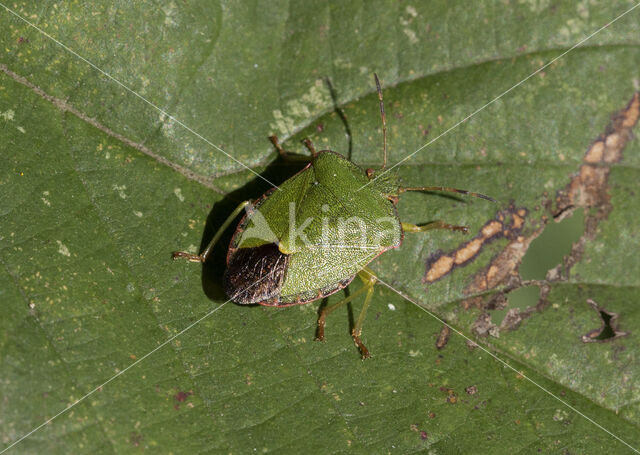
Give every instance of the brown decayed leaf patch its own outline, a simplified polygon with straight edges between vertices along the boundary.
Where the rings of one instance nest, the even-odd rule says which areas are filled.
[[[444,348],[448,342],[450,337],[451,331],[448,325],[444,324],[443,325],[439,334],[436,341],[436,347],[439,351],[440,350]]]
[[[566,280],[572,266],[580,260],[586,242],[596,237],[598,224],[609,216],[611,209],[608,179],[611,165],[621,161],[624,148],[632,137],[632,129],[640,118],[640,93],[635,93],[625,108],[614,114],[610,123],[602,134],[597,137],[586,151],[579,169],[566,186],[558,191],[554,200],[547,200],[544,205],[551,217],[544,215],[538,220],[528,220],[526,208],[515,208],[513,203],[505,210],[499,211],[495,218],[487,222],[473,239],[463,244],[455,250],[446,253],[439,251],[428,257],[423,283],[432,283],[452,272],[456,267],[468,264],[478,256],[485,244],[500,238],[508,238],[509,242],[504,249],[494,256],[488,265],[473,277],[464,292],[470,297],[462,302],[462,309],[477,308],[483,310],[471,329],[477,335],[497,334],[500,329],[516,329],[522,320],[545,307],[552,282]],[[557,222],[572,214],[577,207],[585,209],[585,230],[580,240],[573,245],[570,254],[564,258],[563,263],[548,272],[545,280],[523,282],[519,274],[518,268],[532,241],[540,234],[551,218]],[[521,287],[536,284],[540,289],[540,297],[537,305],[526,310],[510,309],[499,327],[492,323],[488,310],[505,308],[507,304],[506,294]],[[477,296],[500,286],[504,288],[488,298]],[[594,333],[585,335],[584,340],[592,342],[601,330],[597,329]]]
[[[457,267],[466,265],[477,257],[482,250],[483,246],[499,238],[517,238],[520,233],[527,215],[527,210],[523,208],[517,208],[511,205],[506,209],[499,212],[495,218],[489,221],[482,227],[477,235],[472,239],[463,244],[457,249],[447,253],[438,250],[427,259],[427,269],[422,281],[425,283],[432,283],[442,278],[453,271]]]
[[[586,242],[596,237],[598,224],[607,217],[612,209],[610,202],[608,179],[610,172],[610,165],[621,161],[624,148],[632,137],[632,129],[637,123],[640,116],[640,93],[635,93],[625,108],[613,115],[611,122],[586,151],[579,169],[566,186],[557,192],[555,201],[548,201],[545,205],[556,223],[571,215],[576,208],[585,208],[585,231],[581,238],[572,247],[570,254],[564,258],[563,263],[548,271],[546,279],[534,282],[522,282],[518,272],[518,268],[532,240],[539,236],[550,217],[542,216],[542,226],[527,235],[515,238],[498,254],[493,258],[488,266],[475,275],[465,291],[468,296],[503,286],[503,290],[480,304],[473,298],[473,305],[490,310],[496,300],[505,300],[505,294],[521,287],[534,284],[540,288],[540,297],[537,305],[522,311],[515,309],[509,309],[499,328],[494,325],[484,311],[479,317],[474,326],[474,332],[479,335],[502,329],[516,329],[521,321],[535,312],[540,311],[546,306],[551,282],[567,280],[572,266],[580,260]],[[594,341],[596,335],[588,337],[588,341]]]

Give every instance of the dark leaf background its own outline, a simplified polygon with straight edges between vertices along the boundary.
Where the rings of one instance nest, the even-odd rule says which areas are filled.
[[[224,264],[224,243],[206,267],[170,260],[175,249],[198,250],[242,199],[256,198],[270,186],[211,145],[208,141],[278,185],[297,170],[277,159],[267,137],[276,133],[290,150],[303,150],[299,140],[309,135],[318,146],[347,154],[362,167],[381,164],[381,125],[372,74],[377,71],[384,86],[391,164],[403,159],[632,6],[634,2],[548,1],[225,2],[175,0],[166,2],[12,2],[5,5],[97,66],[100,72],[2,7],[0,11],[0,394],[0,445],[9,445],[224,302],[220,279]],[[640,10],[633,11],[395,168],[405,185],[448,185],[492,194],[500,202],[418,193],[404,195],[398,207],[402,220],[419,224],[438,219],[471,227],[469,236],[442,231],[407,236],[401,249],[384,255],[371,265],[380,278],[419,303],[418,307],[384,286],[377,287],[362,335],[374,357],[362,362],[349,336],[350,315],[356,318],[361,301],[329,317],[326,343],[313,343],[318,303],[283,309],[226,305],[11,449],[8,453],[115,453],[144,451],[182,453],[341,453],[628,453],[631,449],[550,395],[555,395],[636,448],[640,445],[638,365],[640,212],[637,199],[640,146],[632,137],[599,190],[605,204],[569,208],[561,224],[554,220],[557,192],[572,182],[588,149],[640,87]],[[517,235],[492,237],[469,262],[430,285],[423,280],[434,260],[461,248],[502,212],[507,226],[517,208],[527,211]],[[469,287],[519,237],[527,242],[509,277],[482,290]],[[423,310],[433,312],[516,368],[517,374],[454,332],[443,350],[434,346],[443,324]],[[583,342],[598,334],[608,314],[607,341]],[[529,315],[517,324],[506,323],[517,312]],[[572,242],[582,243],[581,254],[570,256]],[[565,261],[555,277],[547,272]]]

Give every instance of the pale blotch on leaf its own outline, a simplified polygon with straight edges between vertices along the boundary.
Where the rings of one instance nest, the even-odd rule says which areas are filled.
[[[409,28],[409,26],[418,14],[416,10],[413,6],[407,6],[405,10],[407,16],[400,18],[400,22],[403,27],[403,33],[408,37],[410,44],[416,44],[419,40],[417,37],[416,33],[413,29]]]
[[[288,101],[283,111],[278,109],[271,111],[275,121],[269,124],[271,128],[280,135],[287,136],[292,135],[295,131],[297,123],[304,123],[307,119],[319,114],[326,106],[330,105],[332,101],[330,93],[324,82],[319,78],[300,98]]]
[[[166,26],[170,26],[174,27],[178,25],[175,19],[177,18],[177,7],[175,2],[171,2],[162,9],[165,15],[164,23]]]
[[[404,28],[403,30],[404,34],[408,37],[410,43],[413,44],[418,43],[418,41],[419,41],[415,32],[409,28]]]
[[[553,420],[556,421],[562,421],[566,419],[569,415],[567,412],[567,411],[560,409],[556,409],[556,410],[553,416]]]
[[[10,109],[4,112],[0,112],[0,117],[1,117],[6,121],[11,121],[14,119],[15,113],[13,110]]]
[[[550,6],[550,0],[519,0],[519,4],[523,5],[527,5],[532,13],[537,14],[541,13]]]
[[[70,258],[71,254],[67,246],[63,244],[60,240],[58,240],[56,241],[59,247],[58,252],[59,253]]]
[[[161,129],[165,137],[174,138],[175,134],[175,124],[173,120],[164,114],[160,114],[159,118],[162,123]]]
[[[47,198],[48,195],[49,197],[49,191],[45,191],[43,192],[43,196],[41,199],[46,206],[50,207],[51,205],[50,201]]]
[[[181,201],[179,202],[183,202],[185,198],[183,196],[180,188],[175,188],[174,191],[175,196]]]
[[[124,191],[125,189],[126,191],[126,185],[118,185],[114,184],[112,188],[113,188],[114,191],[118,192],[119,197],[126,200],[127,196]]]

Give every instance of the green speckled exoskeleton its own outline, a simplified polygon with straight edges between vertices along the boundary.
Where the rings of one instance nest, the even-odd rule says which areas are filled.
[[[422,226],[399,221],[396,208],[401,194],[408,191],[444,191],[460,193],[492,200],[484,195],[448,187],[402,187],[393,173],[383,172],[387,163],[386,115],[378,76],[374,74],[383,126],[383,161],[380,170],[362,169],[338,153],[328,150],[316,151],[310,140],[303,141],[310,152],[309,156],[293,155],[284,150],[275,136],[270,138],[278,152],[286,159],[303,159],[310,161],[302,170],[281,185],[268,191],[254,202],[244,201],[232,212],[200,255],[175,251],[173,258],[185,258],[194,262],[205,262],[213,247],[224,231],[242,211],[247,211],[236,228],[228,249],[226,270],[223,279],[223,286],[230,299],[239,304],[255,304],[280,307],[310,303],[328,296],[348,286],[357,274],[364,285],[344,299],[320,311],[317,327],[317,340],[324,340],[325,318],[334,310],[363,295],[364,305],[350,333],[363,358],[369,357],[369,351],[361,340],[361,329],[377,277],[366,265],[387,250],[400,247],[405,233],[425,232],[436,228],[467,232],[467,227],[436,221]]]

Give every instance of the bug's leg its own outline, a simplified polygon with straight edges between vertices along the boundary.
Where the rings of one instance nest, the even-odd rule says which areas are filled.
[[[234,220],[247,206],[251,204],[251,201],[244,201],[239,205],[225,221],[216,233],[203,252],[199,255],[192,254],[187,252],[178,251],[173,253],[173,259],[182,258],[186,259],[191,262],[200,262],[204,263],[207,259],[215,244],[219,239],[223,233]]]
[[[362,287],[362,288],[340,301],[330,306],[327,306],[321,310],[317,322],[317,326],[316,341],[324,341],[324,330],[326,317],[332,312],[336,309],[350,302],[355,298],[367,291],[366,287]]]
[[[288,157],[288,152],[284,150],[277,137],[278,136],[273,135],[269,137],[269,138],[272,143],[280,155],[284,158]]]
[[[454,231],[458,231],[462,232],[467,233],[469,228],[466,226],[461,226],[449,224],[439,220],[422,225],[418,225],[407,223],[402,222],[401,225],[404,232],[412,232],[410,233],[424,232],[435,229],[444,229]]]
[[[374,286],[377,281],[376,275],[369,269],[365,267],[358,275],[364,282],[363,288],[367,292],[363,306],[356,322],[351,332],[354,342],[360,351],[363,359],[370,357],[370,353],[360,339],[361,332],[367,309],[370,303],[373,292]]]
[[[357,321],[351,331],[354,342],[360,351],[363,359],[370,357],[369,351],[360,339],[361,329],[363,323],[367,308],[370,302],[373,291],[373,287],[377,280],[376,276],[369,269],[365,268],[357,274],[363,282],[363,286],[357,291],[351,295],[333,305],[324,308],[321,312],[318,321],[317,335],[316,340],[320,341],[324,341],[324,329],[326,316],[338,308],[348,303],[366,292],[365,301]]]
[[[424,187],[400,187],[398,191],[401,193],[412,191],[412,192],[429,191],[433,191],[450,192],[467,195],[487,200],[493,202],[497,202],[496,200],[490,197],[480,193],[473,192],[466,190],[448,187],[432,186],[428,186]]]
[[[273,135],[269,137],[269,138],[280,155],[284,160],[289,161],[304,161],[308,162],[310,157],[306,156],[292,153],[285,150],[279,142],[277,136]]]
[[[310,152],[313,158],[314,157],[318,154],[317,153],[315,147],[312,142],[309,138],[305,138],[303,141],[304,144]]]

